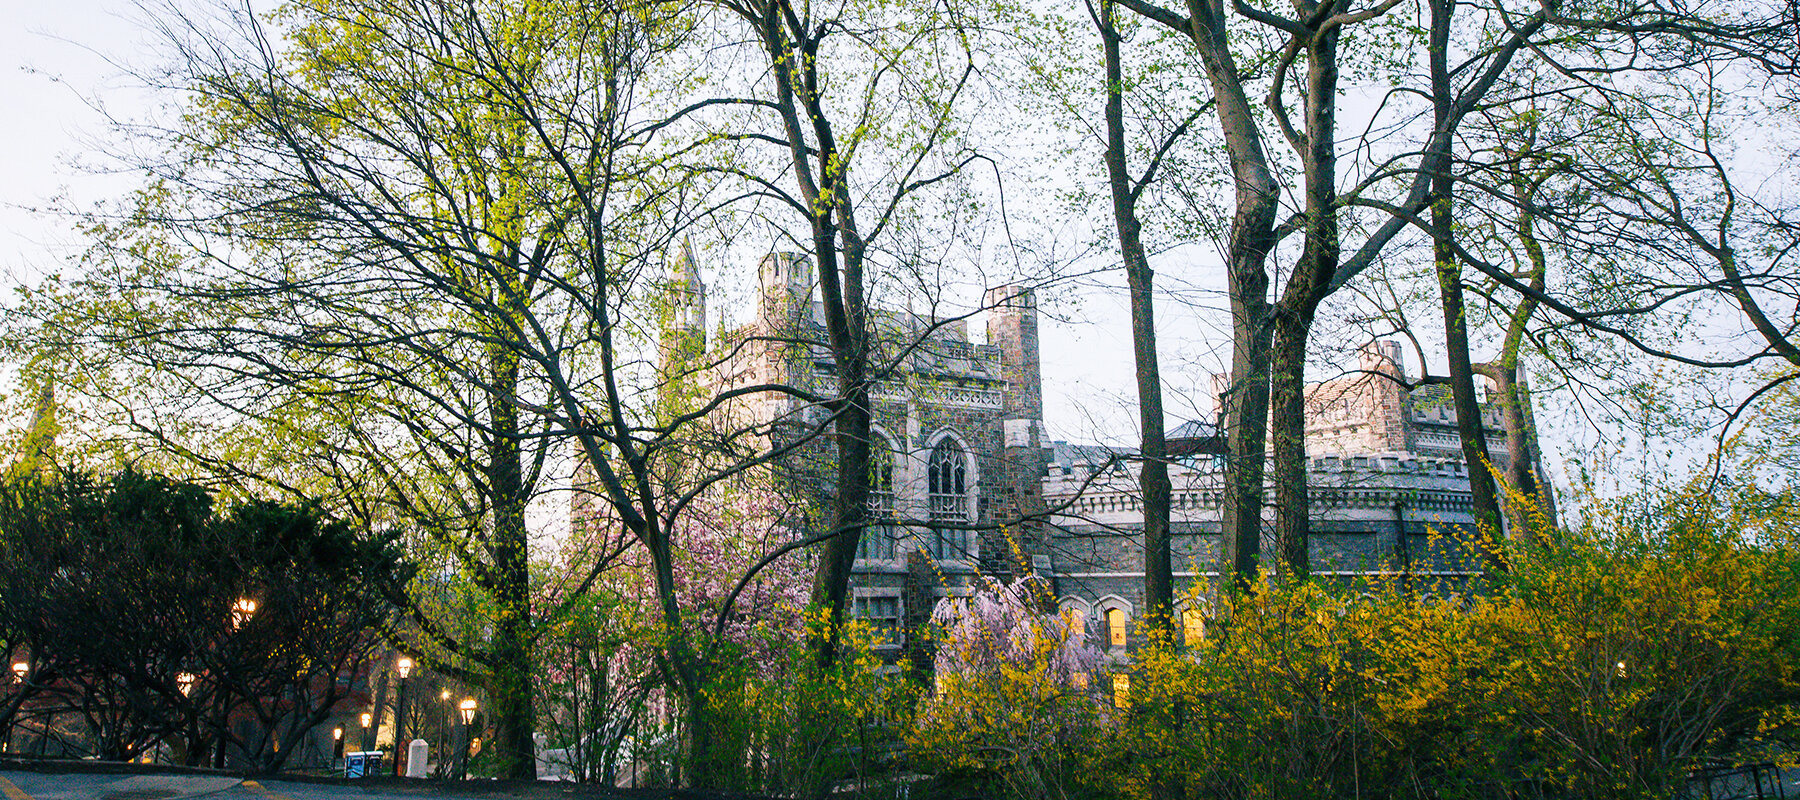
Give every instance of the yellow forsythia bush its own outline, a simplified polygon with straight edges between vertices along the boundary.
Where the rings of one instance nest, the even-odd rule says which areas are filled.
[[[1330,592],[1318,582],[1284,583],[1267,577],[1255,591],[1221,599],[1215,635],[1199,648],[1179,649],[1159,642],[1137,654],[1131,713],[1109,727],[1085,770],[1095,793],[1136,797],[1670,797],[1679,792],[1688,769],[1704,757],[1765,758],[1773,739],[1790,731],[1800,690],[1793,665],[1800,654],[1800,552],[1792,535],[1790,502],[1750,490],[1722,498],[1695,490],[1674,493],[1648,513],[1625,506],[1597,507],[1572,530],[1542,532],[1542,543],[1509,552],[1510,571],[1467,586],[1413,586],[1403,577]]]

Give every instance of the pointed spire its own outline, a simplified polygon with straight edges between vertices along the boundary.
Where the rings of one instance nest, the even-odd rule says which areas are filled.
[[[668,263],[669,315],[665,323],[663,348],[665,360],[680,354],[679,358],[691,358],[703,352],[705,347],[705,286],[700,277],[694,247],[690,237],[684,237],[679,250]]]
[[[686,290],[697,293],[704,293],[704,287],[699,274],[691,237],[684,236],[678,261],[676,278],[679,282],[685,283]]]
[[[50,466],[54,454],[57,435],[59,431],[56,416],[54,379],[46,375],[37,388],[33,416],[16,460],[9,471],[9,478],[39,473]]]

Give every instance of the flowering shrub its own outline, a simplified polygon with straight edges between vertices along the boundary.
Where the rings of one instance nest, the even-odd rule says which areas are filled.
[[[1347,591],[1328,591],[1317,582],[1286,584],[1267,578],[1253,592],[1221,599],[1222,634],[1190,651],[1154,643],[1137,654],[1131,712],[1111,727],[1085,773],[1124,796],[1347,797],[1369,794],[1422,797],[1556,796],[1589,798],[1672,797],[1699,757],[1756,754],[1770,736],[1787,731],[1800,691],[1793,665],[1800,602],[1800,551],[1760,514],[1697,492],[1676,493],[1648,521],[1603,509],[1579,528],[1542,537],[1548,544],[1512,553],[1513,572],[1476,585],[1417,592],[1400,580],[1378,580]]]
[[[1085,688],[1103,660],[1099,650],[1086,644],[1086,632],[1066,617],[1041,613],[1034,583],[1022,582],[1007,586],[992,585],[968,598],[945,600],[934,612],[935,641],[934,690],[921,704],[918,721],[908,738],[915,764],[925,769],[964,774],[982,783],[1026,797],[1065,797],[1073,784],[1077,748],[1092,738],[1101,719],[1101,707]]]
[[[684,762],[674,780],[818,797],[859,779],[865,791],[895,791],[864,780],[907,766],[967,785],[983,797],[1446,798],[1534,797],[1615,798],[1676,796],[1696,760],[1713,757],[1766,759],[1786,746],[1800,707],[1800,554],[1791,499],[1739,488],[1721,495],[1692,488],[1673,493],[1646,512],[1639,504],[1597,505],[1571,530],[1539,530],[1506,553],[1509,573],[1434,584],[1417,575],[1374,578],[1352,585],[1264,577],[1252,591],[1212,598],[1192,588],[1184,606],[1215,610],[1208,639],[1177,643],[1153,636],[1129,657],[1105,655],[1070,618],[1049,612],[1039,583],[988,584],[973,595],[940,603],[926,632],[909,632],[908,640],[933,654],[930,680],[885,663],[875,633],[852,621],[841,661],[823,669],[804,645],[825,619],[754,593],[719,633],[698,627],[688,633],[711,653],[704,695],[707,761]],[[698,530],[684,540],[696,558],[732,561],[731,545]],[[696,575],[688,586],[697,611],[714,608],[721,591]],[[654,655],[662,645],[648,638],[620,651]],[[672,749],[692,735],[671,727],[662,740]],[[629,668],[654,682],[654,657]],[[615,629],[598,613],[592,632]]]
[[[840,656],[830,668],[820,666],[807,642],[829,623],[827,614],[817,609],[787,615],[804,623],[804,630],[767,621],[750,629],[748,649],[762,654],[758,659],[728,658],[731,667],[717,670],[715,683],[707,690],[708,705],[715,715],[712,734],[731,745],[716,748],[721,757],[712,767],[721,784],[757,791],[819,796],[836,782],[865,783],[870,776],[891,770],[898,755],[898,732],[909,726],[917,691],[900,666],[886,666],[876,650],[877,637],[866,622],[851,620],[840,634]]]
[[[1722,496],[1694,488],[1672,493],[1649,512],[1629,505],[1598,506],[1572,530],[1548,530],[1509,553],[1510,573],[1433,585],[1417,575],[1372,579],[1353,586],[1265,577],[1253,591],[1216,598],[1188,597],[1188,605],[1217,609],[1208,640],[1186,648],[1154,637],[1132,654],[1125,708],[1076,688],[1083,673],[1102,691],[1101,657],[1056,617],[1038,614],[1027,588],[991,589],[939,613],[938,692],[923,701],[910,744],[915,765],[980,781],[983,796],[1295,798],[1348,797],[1487,798],[1491,797],[1664,798],[1681,794],[1688,770],[1705,758],[1766,759],[1788,747],[1800,701],[1800,549],[1793,535],[1793,502],[1745,488]]]

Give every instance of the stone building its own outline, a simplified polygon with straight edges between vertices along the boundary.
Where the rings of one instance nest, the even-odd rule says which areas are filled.
[[[1479,572],[1480,557],[1465,545],[1474,532],[1469,483],[1453,408],[1443,385],[1410,386],[1397,342],[1374,342],[1360,354],[1358,372],[1308,387],[1305,437],[1311,462],[1308,479],[1312,533],[1309,556],[1315,574],[1345,579],[1372,574],[1405,572],[1453,589]],[[1143,607],[1142,507],[1131,449],[1073,446],[1057,441],[1041,495],[1053,511],[1048,521],[1049,577],[1062,608],[1107,629],[1113,641]],[[1206,447],[1212,426],[1191,422],[1171,433],[1171,451],[1191,453],[1172,464],[1171,540],[1178,588],[1193,581],[1211,587],[1218,581],[1223,473],[1218,446]],[[1506,443],[1498,409],[1484,404],[1482,419],[1496,468],[1507,467]],[[1266,527],[1262,546],[1265,562],[1277,551]],[[1272,509],[1264,521],[1272,528]]]
[[[1045,435],[1037,310],[1030,288],[1002,285],[984,295],[985,344],[970,341],[967,316],[944,319],[893,309],[876,311],[880,381],[874,392],[872,497],[878,523],[865,531],[852,577],[852,610],[902,644],[903,632],[922,622],[941,598],[973,592],[977,573],[1008,580],[1030,574],[1048,582],[1065,610],[1124,629],[1142,606],[1142,513],[1132,449],[1054,443]],[[1472,528],[1468,484],[1452,409],[1439,385],[1408,389],[1398,344],[1378,341],[1363,352],[1359,371],[1309,388],[1307,435],[1313,520],[1312,560],[1317,573],[1342,576],[1401,570],[1455,580],[1473,574],[1476,561],[1454,538]],[[782,384],[807,387],[823,397],[835,392],[835,376],[810,258],[777,252],[760,261],[757,318],[711,347],[730,354],[708,379],[718,385]],[[1191,422],[1171,431],[1174,559],[1178,584],[1216,579],[1223,471],[1211,425]],[[705,350],[705,290],[690,254],[678,264],[663,358],[693,358]],[[766,392],[740,412],[778,436],[819,429],[825,412],[794,397]],[[787,459],[781,485],[824,499],[830,492],[832,447],[820,436]],[[1492,452],[1503,469],[1506,449],[1495,410],[1483,410]]]
[[[1040,484],[1050,453],[1043,422],[1035,300],[1028,287],[1004,286],[988,290],[984,299],[987,344],[970,341],[968,317],[941,318],[893,309],[877,310],[874,321],[880,343],[873,362],[882,378],[873,390],[872,493],[877,523],[864,532],[852,573],[851,612],[886,630],[893,645],[903,644],[903,632],[926,620],[940,598],[973,592],[977,574],[1015,575],[1030,557],[1013,521],[1041,509]],[[778,384],[804,387],[823,397],[836,392],[833,356],[827,345],[823,304],[814,298],[813,261],[797,254],[774,253],[760,261],[757,318],[713,345],[719,365],[709,379],[719,387]],[[689,255],[677,265],[664,358],[697,355],[692,348],[704,348],[704,287]],[[766,392],[740,410],[745,425],[767,427],[775,437],[815,434],[826,419],[823,409],[788,395]],[[834,449],[825,436],[811,439],[778,467],[778,484],[800,494],[811,493],[821,508],[829,495]]]

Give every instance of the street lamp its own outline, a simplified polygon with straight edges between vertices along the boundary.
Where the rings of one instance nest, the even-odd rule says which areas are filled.
[[[439,697],[446,711],[445,722],[439,727],[438,750],[440,754],[438,777],[445,777],[448,773],[449,766],[453,763],[447,756],[449,752],[448,748],[450,732],[454,725],[454,719],[450,714],[450,703],[451,691],[446,688],[441,691]]]
[[[394,765],[396,777],[403,777],[405,773],[403,766],[403,754],[408,752],[405,747],[406,695],[407,681],[415,663],[408,657],[402,656],[397,660],[396,665],[399,681],[395,712]]]
[[[477,702],[472,698],[465,698],[458,706],[458,713],[461,724],[459,728],[459,742],[458,749],[460,766],[458,772],[459,779],[467,779],[467,764],[469,757],[469,746],[470,742],[468,728],[474,718],[477,708]]]
[[[232,611],[233,629],[241,628],[256,613],[258,605],[255,600],[248,598],[240,598],[234,603]]]
[[[372,713],[366,712],[361,714],[360,719],[361,727],[363,732],[362,747],[364,752],[370,751],[374,749],[373,740],[373,731],[371,726],[373,717]]]
[[[25,683],[30,670],[28,661],[20,660],[12,663],[11,668],[13,676],[13,682]],[[7,726],[4,746],[1,750],[10,751],[13,731],[16,721],[9,719]]]
[[[11,667],[14,678],[12,682],[23,683],[29,670],[28,662],[21,660],[13,663]],[[0,752],[10,751],[14,722],[9,718],[7,726],[4,747],[0,747]]]

